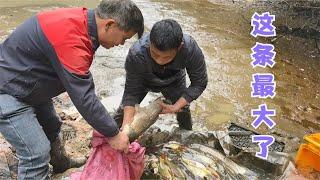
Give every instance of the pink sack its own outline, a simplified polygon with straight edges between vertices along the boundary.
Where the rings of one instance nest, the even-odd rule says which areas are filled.
[[[70,177],[71,180],[98,180],[102,179],[125,180],[135,180],[139,179],[142,175],[144,168],[144,158],[145,148],[140,146],[140,144],[136,142],[131,143],[129,147],[129,153],[125,154],[124,152],[120,152],[112,148],[108,143],[108,139],[96,131],[93,131],[93,137],[92,142],[93,150],[90,155],[88,160],[82,172],[76,172],[71,174]]]

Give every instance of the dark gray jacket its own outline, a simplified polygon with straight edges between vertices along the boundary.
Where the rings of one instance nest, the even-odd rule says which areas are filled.
[[[144,94],[150,90],[158,92],[163,88],[173,85],[179,81],[185,80],[186,70],[188,74],[191,82],[191,85],[186,89],[182,95],[189,103],[199,97],[207,86],[207,80],[208,82],[205,60],[202,52],[196,42],[191,36],[184,34],[183,39],[184,44],[174,59],[169,63],[165,65],[158,65],[151,57],[149,51],[149,46],[150,42],[149,38],[149,34],[146,34],[130,48],[125,64],[126,76],[125,90],[122,103],[123,106],[133,106],[140,103],[141,94]]]

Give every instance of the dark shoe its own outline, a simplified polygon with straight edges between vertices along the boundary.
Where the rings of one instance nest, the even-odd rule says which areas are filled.
[[[189,107],[184,107],[186,108],[183,108],[181,112],[177,113],[177,119],[180,129],[191,130],[192,130],[192,120],[190,111]]]
[[[87,159],[85,157],[77,158],[71,158],[67,156],[64,146],[61,141],[61,138],[59,137],[52,143],[51,144],[51,149],[50,153],[51,157],[50,163],[53,167],[53,168],[54,173],[61,173],[68,169],[78,167],[80,167],[85,164]]]

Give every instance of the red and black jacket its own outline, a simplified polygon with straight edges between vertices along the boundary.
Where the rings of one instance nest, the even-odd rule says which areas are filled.
[[[83,8],[64,8],[51,11],[42,12],[30,18],[17,28],[0,46],[0,91],[4,92],[17,98],[31,105],[40,104],[50,100],[63,92],[67,91],[72,101],[80,113],[89,124],[95,129],[106,136],[113,136],[117,134],[119,130],[115,122],[110,116],[95,94],[94,82],[89,69],[93,60],[94,53],[99,46],[97,30],[94,11]]]

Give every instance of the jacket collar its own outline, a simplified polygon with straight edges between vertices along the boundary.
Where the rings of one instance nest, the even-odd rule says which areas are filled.
[[[95,52],[100,45],[98,39],[97,25],[96,23],[95,14],[94,10],[90,9],[89,11],[88,9],[88,23],[89,35],[91,38],[91,40],[93,45],[93,49]]]

